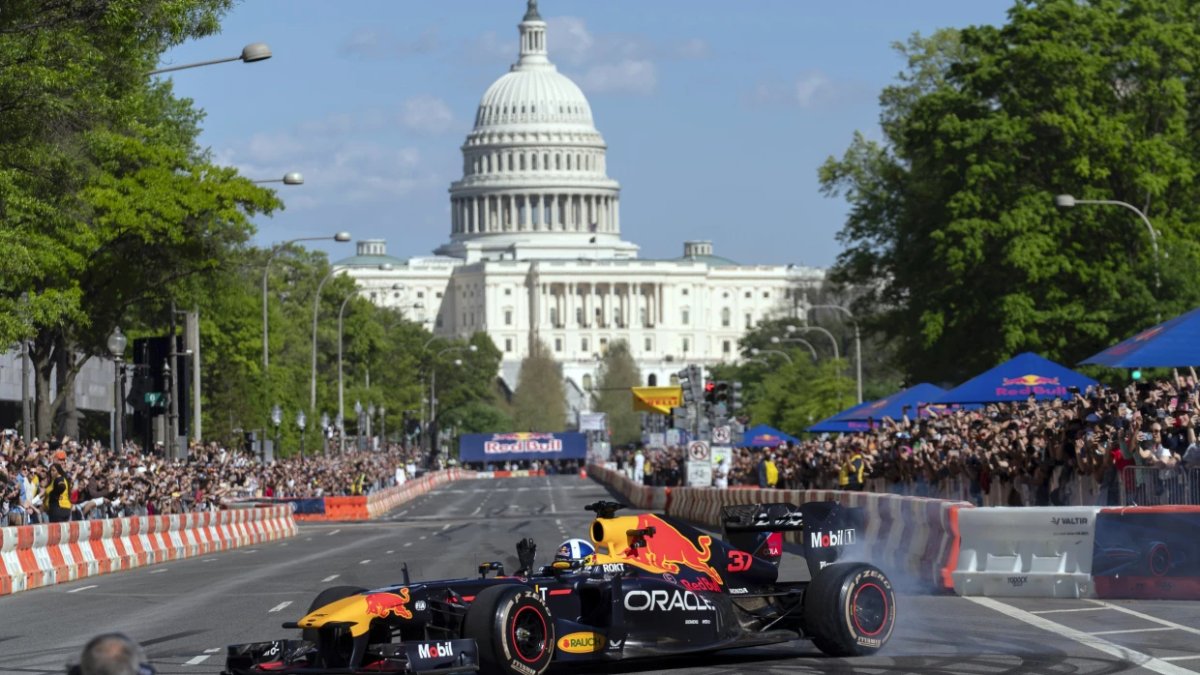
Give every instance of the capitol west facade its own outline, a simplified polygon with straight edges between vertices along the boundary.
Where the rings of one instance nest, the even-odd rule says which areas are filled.
[[[546,26],[532,0],[520,25],[520,59],[484,93],[476,114],[474,127],[462,147],[464,176],[450,185],[451,239],[429,256],[402,259],[388,255],[384,240],[359,241],[356,256],[335,263],[335,268],[344,269],[377,304],[397,309],[441,336],[462,337],[485,331],[503,354],[500,376],[515,390],[520,363],[539,338],[562,365],[571,411],[588,410],[586,391],[596,379],[600,356],[613,341],[626,340],[647,384],[668,384],[670,376],[692,362],[705,365],[738,359],[738,338],[765,318],[805,315],[808,294],[823,282],[823,270],[803,266],[741,265],[714,255],[710,241],[685,241],[682,257],[668,260],[639,259],[637,245],[621,239],[620,185],[606,174],[606,144],[592,121],[590,105],[580,88],[558,71],[548,58]]]

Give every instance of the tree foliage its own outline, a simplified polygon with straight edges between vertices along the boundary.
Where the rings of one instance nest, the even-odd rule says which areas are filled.
[[[881,96],[883,141],[875,142],[858,133],[841,159],[829,158],[819,174],[825,193],[846,197],[851,211],[839,238],[845,245],[834,278],[874,290],[859,307],[872,316],[871,329],[899,338],[898,364],[915,378],[954,383],[1027,349],[1070,364],[1156,321],[1199,304],[1198,265],[1200,256],[1200,187],[1195,179],[1200,159],[1200,80],[1194,74],[1200,56],[1200,4],[1184,0],[1018,0],[1003,27],[971,27],[914,37],[898,49],[908,60],[907,70]],[[1132,212],[1118,207],[1081,205],[1071,210],[1056,210],[1054,194],[1131,202],[1153,220],[1163,255],[1156,261],[1145,225]],[[1161,289],[1154,284],[1156,265],[1162,277]]]
[[[609,344],[601,362],[598,380],[598,390],[595,394],[595,409],[606,414],[609,429],[611,433],[611,442],[615,445],[623,445],[639,441],[641,437],[641,414],[633,410],[630,389],[639,386],[642,381],[640,372],[625,340],[617,340]]]
[[[566,425],[566,402],[561,368],[546,345],[539,340],[534,342],[530,354],[521,362],[518,384],[513,399],[515,429],[522,431],[549,432],[562,432]]]

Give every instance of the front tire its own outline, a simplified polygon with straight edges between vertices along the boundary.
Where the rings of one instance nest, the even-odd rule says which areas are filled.
[[[325,667],[347,667],[353,651],[353,639],[348,631],[331,628],[308,628],[302,630],[302,639],[316,644]],[[334,586],[321,591],[310,604],[307,614],[334,602],[365,592],[366,589],[350,586]]]
[[[548,669],[553,658],[555,639],[554,622],[548,609],[537,593],[525,586],[506,584],[487,588],[479,592],[467,611],[463,625],[463,637],[476,639],[482,672],[498,675],[541,675]]]
[[[819,570],[806,591],[804,603],[804,615],[805,631],[822,652],[835,657],[863,656],[877,652],[887,643],[894,628],[896,612],[895,594],[891,583],[884,573],[872,565],[864,563],[836,563]]]

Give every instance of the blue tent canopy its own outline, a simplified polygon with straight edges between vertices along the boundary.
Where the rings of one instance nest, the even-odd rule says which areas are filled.
[[[1007,402],[1026,401],[1032,394],[1037,400],[1066,399],[1073,395],[1067,389],[1073,386],[1081,390],[1097,385],[1096,381],[1033,353],[1027,351],[971,379],[939,397],[934,403],[949,404]]]
[[[775,447],[786,442],[798,443],[799,439],[764,424],[760,424],[744,431],[741,447]]]
[[[1200,307],[1189,312],[1143,331],[1086,359],[1082,364],[1093,364],[1114,367],[1169,367],[1200,366]]]
[[[921,383],[876,401],[860,404],[820,422],[807,429],[810,433],[842,433],[871,430],[873,420],[876,426],[885,417],[900,419],[904,413],[904,407],[908,406],[911,410],[910,416],[914,417],[923,413],[923,406],[938,399],[947,391],[931,383]]]

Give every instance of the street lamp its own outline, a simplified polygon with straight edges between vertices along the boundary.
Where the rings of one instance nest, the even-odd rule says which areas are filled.
[[[299,242],[306,241],[332,240],[338,242],[347,242],[351,240],[351,235],[347,232],[339,232],[332,236],[295,238],[278,245],[272,249],[264,266],[262,281],[262,303],[263,325],[262,338],[264,375],[269,367],[269,351],[268,342],[269,330],[268,307],[268,276],[270,264],[276,255],[289,245]]]
[[[454,351],[460,351],[464,349],[472,353],[477,352],[477,346],[473,344],[465,345],[456,345],[445,348],[436,353],[430,368],[430,417],[429,424],[435,430],[431,437],[431,458],[438,454],[438,436],[440,432],[436,425],[437,417],[437,407],[436,384],[437,361],[443,354]],[[463,361],[456,358],[452,365],[461,366]]]
[[[783,351],[782,350],[770,349],[763,350],[758,348],[752,348],[750,352],[752,356],[757,356],[760,354],[774,354],[783,357],[790,366],[794,363],[790,355]],[[815,358],[815,349],[813,353]]]
[[[306,416],[303,410],[298,410],[296,418],[296,423],[301,433],[300,455],[303,460],[304,455],[306,422]]]
[[[367,409],[367,417],[366,432],[368,449],[371,449],[372,441],[373,437],[372,430],[373,419],[376,412],[375,406],[373,402],[369,402]]]
[[[275,452],[280,452],[279,446],[280,444],[280,426],[282,422],[282,409],[279,404],[275,404],[272,408],[271,413],[271,420],[275,428]]]
[[[324,456],[328,457],[328,432],[330,424],[330,421],[328,413],[323,412],[321,416],[320,421],[322,436],[322,451]]]
[[[325,284],[337,273],[344,270],[332,269],[319,283],[314,298],[314,303],[312,323],[311,373],[310,394],[310,408],[311,414],[316,415],[316,380],[317,358],[317,331],[321,292]],[[389,262],[377,266],[380,271],[391,271],[394,267]],[[339,327],[339,345],[340,343],[340,325]]]
[[[236,56],[157,69],[150,71],[147,75],[154,75],[181,70],[229,62],[236,61],[242,61],[246,63],[251,63],[270,59],[272,54],[268,45],[264,43],[252,43],[245,46],[240,54]]]
[[[838,342],[834,335],[828,330],[819,326],[802,326],[788,325],[784,327],[789,335],[797,331],[818,331],[824,334],[830,339],[835,360],[840,358]],[[800,338],[788,338],[783,341],[787,342]]]
[[[119,327],[115,327],[107,340],[107,347],[114,360],[114,416],[113,437],[110,442],[114,453],[119,453],[123,444],[123,396],[124,392],[123,381],[123,357],[127,344],[127,338],[123,334]]]
[[[1119,206],[1130,210],[1137,214],[1146,226],[1150,236],[1155,261],[1154,274],[1156,307],[1160,290],[1160,274],[1159,269],[1161,263],[1157,241],[1157,233],[1147,215],[1141,210],[1132,204],[1118,200],[1078,199],[1069,194],[1059,194],[1054,197],[1054,202],[1057,207],[1064,208],[1072,208],[1078,205],[1096,205]],[[1156,311],[1157,320],[1161,320],[1161,313]]]
[[[344,310],[349,301],[359,293],[370,289],[357,287],[346,296],[339,307],[338,318],[338,416],[344,426],[344,388],[343,365],[343,339],[344,335],[343,328]],[[315,315],[314,318],[314,333],[313,388],[315,401]],[[344,432],[339,442],[339,452],[344,452]],[[392,265],[382,265],[381,269],[385,266],[390,269]],[[393,284],[394,288],[399,287],[399,284]]]
[[[789,343],[795,343],[802,344],[810,350],[814,362],[818,360],[818,356],[814,346],[808,341],[801,338],[790,338],[783,340],[777,336],[772,336],[770,340],[772,344]]]
[[[282,183],[285,185],[302,185],[304,181],[302,174],[297,172],[290,172],[285,174],[282,178],[276,179],[264,179],[250,181],[255,184],[276,183]]]
[[[857,320],[850,310],[840,305],[826,304],[821,305],[813,305],[809,307],[809,311],[813,311],[819,309],[829,309],[842,312],[850,319],[854,326],[855,342],[855,352],[857,388],[857,402],[861,404],[863,401],[863,388],[861,347],[860,330]]]

